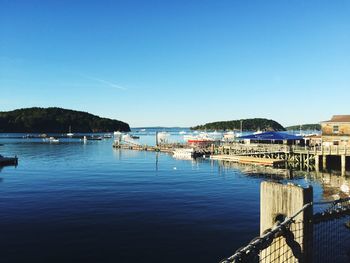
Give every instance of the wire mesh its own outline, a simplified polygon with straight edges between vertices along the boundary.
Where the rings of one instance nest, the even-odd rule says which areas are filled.
[[[314,210],[318,212],[312,216],[308,222],[299,221],[295,221],[293,217],[287,219],[282,223],[269,230],[263,235],[254,239],[246,246],[237,250],[235,254],[228,258],[221,261],[221,263],[235,263],[239,262],[256,263],[299,262],[306,263],[310,262],[317,263],[350,263],[350,198],[337,200],[333,202],[326,202],[314,204]],[[311,203],[304,206],[299,212],[306,209]]]
[[[319,212],[314,215],[313,222],[314,233],[313,236],[313,262],[345,263],[350,263],[350,200],[341,200],[340,201],[336,201],[330,205],[328,204],[324,204],[316,205],[315,207]]]

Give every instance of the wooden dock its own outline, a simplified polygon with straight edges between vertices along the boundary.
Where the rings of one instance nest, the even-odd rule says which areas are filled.
[[[214,160],[219,160],[235,162],[245,164],[254,164],[266,166],[271,166],[275,167],[279,165],[283,165],[285,162],[285,160],[277,159],[253,157],[251,156],[243,156],[225,155],[212,155],[210,158]]]
[[[141,151],[147,151],[160,152],[171,153],[174,151],[174,147],[169,145],[165,146],[151,146],[145,145],[127,144],[113,144],[113,148],[120,149],[134,150]]]
[[[350,146],[339,146],[335,145],[329,146],[320,146],[314,147],[289,145],[269,144],[249,144],[234,143],[230,144],[225,144],[215,148],[214,155],[243,156],[249,156],[258,158],[284,160],[287,164],[293,168],[297,167],[301,169],[315,170],[318,171],[321,166],[323,170],[326,170],[331,156],[336,157],[340,159],[340,169],[342,174],[346,174],[346,163],[350,156]]]

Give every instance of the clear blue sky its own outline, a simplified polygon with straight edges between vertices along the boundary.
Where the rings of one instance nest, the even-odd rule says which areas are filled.
[[[166,125],[171,126],[188,126],[213,121],[257,117],[273,118],[284,125],[314,122],[328,119],[334,114],[350,114],[350,1],[311,1],[283,0],[269,1],[197,0],[91,1],[68,1],[0,0],[0,111],[33,106],[55,106],[86,111],[102,116],[120,119],[134,126]]]

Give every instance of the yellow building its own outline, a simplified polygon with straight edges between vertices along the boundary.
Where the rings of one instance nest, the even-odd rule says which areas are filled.
[[[350,146],[350,115],[334,115],[331,120],[327,121],[321,122],[322,137],[322,143],[324,146],[339,145],[346,145]]]

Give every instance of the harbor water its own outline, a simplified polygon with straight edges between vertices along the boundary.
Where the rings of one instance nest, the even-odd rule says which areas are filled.
[[[170,155],[162,153],[112,149],[112,139],[84,142],[73,139],[62,140],[55,144],[44,142],[39,139],[11,139],[6,135],[1,135],[0,144],[0,154],[9,156],[18,155],[20,164],[16,167],[3,167],[0,172],[0,232],[1,262],[133,262],[217,262],[227,256],[259,234],[259,189],[261,180],[271,180],[271,175],[247,172],[247,168],[231,167],[206,159],[196,160],[176,160]],[[291,180],[302,185],[312,184],[316,201],[326,198],[324,182],[306,176]],[[144,143],[151,143],[155,134],[140,134],[140,140]],[[334,188],[332,195],[342,190]]]

